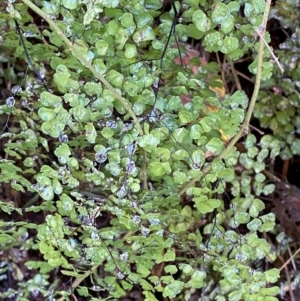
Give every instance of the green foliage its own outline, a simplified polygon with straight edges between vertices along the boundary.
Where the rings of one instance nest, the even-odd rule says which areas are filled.
[[[89,1],[67,0],[38,1],[41,11],[30,0],[4,4],[6,13],[2,7],[0,29],[5,37],[0,44],[0,62],[15,66],[2,69],[1,80],[10,82],[16,92],[0,106],[1,120],[5,126],[0,135],[4,148],[0,164],[1,175],[0,182],[27,200],[21,210],[16,203],[0,201],[0,210],[9,216],[15,211],[19,216],[33,212],[44,220],[1,222],[0,240],[3,251],[23,245],[22,235],[30,229],[37,230],[25,248],[40,253],[40,261],[26,262],[27,267],[38,271],[32,279],[20,282],[19,291],[9,292],[19,300],[30,300],[35,293],[47,300],[68,300],[71,294],[58,279],[51,284],[51,273],[72,279],[76,296],[92,299],[96,291],[105,291],[108,299],[119,299],[138,286],[146,300],[157,300],[154,293],[160,293],[164,298],[181,299],[192,294],[196,289],[202,289],[208,300],[258,300],[275,300],[279,290],[275,284],[279,276],[278,270],[259,271],[252,267],[257,260],[275,261],[276,255],[261,234],[275,229],[275,214],[263,212],[265,204],[258,196],[270,194],[275,188],[265,177],[266,160],[299,152],[297,138],[292,132],[299,122],[294,85],[290,80],[281,81],[286,96],[272,97],[262,89],[254,114],[264,126],[270,126],[275,135],[264,135],[260,141],[251,133],[246,135],[244,143],[246,151],[242,152],[227,143],[237,136],[244,121],[249,103],[246,93],[240,90],[220,98],[215,87],[223,89],[224,82],[219,74],[219,67],[214,61],[202,66],[200,59],[195,58],[196,74],[189,68],[183,68],[175,62],[179,48],[184,59],[188,50],[176,41],[175,35],[181,44],[191,39],[201,40],[206,51],[225,54],[228,59],[236,60],[253,51],[253,62],[249,68],[254,74],[258,74],[257,43],[252,43],[255,32],[261,24],[266,5],[264,0],[218,2],[213,5],[209,2],[191,0],[176,3],[168,12],[159,0],[133,1]],[[39,79],[35,72],[29,72],[24,80],[22,61],[28,60],[15,29],[14,17],[25,32],[30,32],[34,39],[25,39],[26,48],[33,65],[41,74]],[[262,64],[264,89],[274,85],[273,68],[266,53]],[[39,16],[51,23],[40,30],[33,20]],[[233,199],[229,201],[221,197],[229,187]],[[174,7],[182,14],[181,21],[173,28],[177,16]],[[189,96],[191,100],[184,104],[181,96]],[[293,71],[293,81],[297,80],[297,71]],[[241,173],[235,169],[237,165],[242,167]],[[6,291],[0,297],[9,298]],[[90,277],[92,282],[83,282]]]
[[[277,149],[280,150],[280,157],[285,160],[290,158],[294,155],[299,155],[300,151],[300,146],[298,134],[299,132],[299,85],[297,84],[300,78],[299,67],[300,60],[299,55],[299,40],[300,32],[299,27],[295,27],[295,20],[298,20],[300,16],[299,11],[294,9],[293,2],[286,2],[280,1],[272,13],[273,18],[279,18],[283,25],[288,26],[293,29],[292,38],[281,44],[281,49],[277,52],[280,60],[290,72],[282,75],[276,70],[276,75],[269,80],[263,83],[263,89],[260,93],[254,114],[260,121],[262,127],[271,129],[274,137],[272,139],[278,143]]]

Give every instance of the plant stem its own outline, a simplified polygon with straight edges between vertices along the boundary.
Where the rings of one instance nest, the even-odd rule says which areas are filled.
[[[140,135],[143,135],[143,131],[137,117],[131,108],[129,102],[123,98],[107,80],[98,72],[96,70],[92,65],[78,49],[77,47],[74,47],[73,43],[68,39],[54,21],[50,19],[46,13],[45,13],[30,0],[22,0],[23,4],[24,3],[44,19],[49,25],[64,42],[69,50],[71,50],[73,55],[87,68],[92,72],[95,77],[99,79],[112,94],[115,98],[121,102],[132,118],[137,128]]]
[[[246,133],[248,133],[248,129],[254,108],[257,98],[260,87],[262,75],[262,69],[264,50],[265,45],[264,41],[260,37],[257,59],[257,71],[254,89],[252,95],[244,121],[239,131],[236,135],[218,157],[218,159],[222,159],[226,157],[226,156],[234,146],[239,139]],[[262,22],[261,27],[262,30],[260,35],[264,36],[268,19],[271,4],[271,0],[266,0],[266,4]],[[184,194],[188,188],[192,187],[195,183],[202,179],[203,175],[202,175],[193,179],[183,187],[180,189],[179,194],[180,195]],[[205,176],[211,169],[211,165],[209,165],[202,171]]]
[[[82,281],[83,281],[92,274],[93,274],[93,272],[97,270],[97,268],[103,263],[95,265],[91,268],[91,269],[87,271],[82,275],[81,276],[80,278],[76,278],[72,284],[72,291],[79,286]],[[63,295],[62,297],[57,300],[58,301],[62,301],[66,299]]]
[[[242,89],[238,76],[237,72],[235,68],[235,66],[232,60],[230,59],[228,59],[230,64],[231,69],[234,80],[237,90],[242,91]]]
[[[281,72],[284,73],[284,69],[282,65],[280,63],[278,59],[275,55],[273,51],[266,41],[264,37],[261,33],[259,29],[257,29],[256,32],[258,36],[259,36],[261,40],[262,39],[274,60],[278,66]]]

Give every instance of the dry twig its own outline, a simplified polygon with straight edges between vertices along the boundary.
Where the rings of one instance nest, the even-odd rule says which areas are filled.
[[[275,55],[273,51],[266,41],[262,33],[263,31],[263,30],[260,26],[256,31],[256,33],[262,40],[269,51],[272,57],[277,65],[281,71],[283,73],[284,73],[284,69],[282,65],[280,63],[278,59]]]

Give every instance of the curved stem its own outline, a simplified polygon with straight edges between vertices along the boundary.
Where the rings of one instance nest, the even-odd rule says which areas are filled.
[[[239,131],[236,136],[232,139],[225,149],[221,153],[217,158],[221,159],[225,158],[232,148],[241,137],[246,133],[248,133],[248,129],[249,125],[252,115],[259,91],[262,78],[262,68],[265,44],[262,37],[259,42],[259,46],[257,58],[257,71],[254,89],[244,121]],[[271,0],[266,0],[266,4],[262,22],[261,27],[260,25],[261,30],[261,34],[263,37],[266,31],[266,27],[270,10]],[[191,187],[197,182],[202,179],[203,175],[202,175],[193,179],[183,187],[180,189],[179,194],[181,195],[186,192],[187,189]],[[211,169],[211,165],[208,165],[203,171],[205,176]]]
[[[140,135],[143,135],[143,131],[137,117],[131,108],[129,102],[123,98],[107,80],[99,73],[79,50],[78,47],[74,47],[73,43],[68,39],[54,21],[50,19],[46,13],[45,13],[30,0],[22,0],[23,4],[24,3],[44,19],[49,25],[63,41],[69,50],[71,50],[73,55],[87,68],[92,72],[95,77],[99,79],[112,94],[115,98],[121,102],[130,115],[134,121]]]

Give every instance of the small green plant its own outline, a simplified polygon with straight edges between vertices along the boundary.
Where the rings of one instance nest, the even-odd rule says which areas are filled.
[[[1,291],[1,298],[13,297],[17,300],[70,300],[72,293],[79,300],[119,299],[131,292],[139,292],[144,300],[157,300],[159,296],[176,300],[188,299],[196,292],[201,292],[204,300],[242,300],[277,301],[279,272],[275,267],[264,271],[256,269],[254,263],[263,260],[273,262],[277,256],[262,234],[275,230],[275,214],[264,212],[265,205],[259,196],[271,194],[275,187],[265,177],[266,160],[275,158],[283,151],[280,139],[277,135],[265,135],[259,140],[250,132],[249,124],[257,98],[261,101],[255,108],[255,115],[264,122],[270,122],[260,107],[264,99],[260,84],[268,85],[275,65],[270,62],[271,53],[264,47],[269,38],[266,28],[271,3],[262,0],[215,2],[190,0],[180,1],[147,0],[143,1],[64,0],[38,1],[23,0],[1,4],[1,62],[7,65],[1,74],[2,83],[9,82],[12,87],[5,103],[0,107],[3,130],[0,136],[3,146],[0,181],[10,194],[24,199],[21,205],[1,199],[0,207],[6,218],[1,224],[1,248],[8,251],[15,247],[34,252],[37,259],[25,263],[31,277],[24,277],[16,290]],[[204,64],[199,57],[191,58],[189,68],[183,67],[182,59],[189,53],[184,43],[198,40],[207,52],[220,53],[233,63],[251,51],[255,58],[249,68],[257,77],[250,101],[243,90],[224,93],[226,84],[217,63]],[[235,146],[242,136],[245,147],[243,153]],[[263,38],[253,43],[257,30]],[[291,118],[292,112],[279,120]],[[190,100],[183,104],[183,96]],[[28,240],[23,234],[30,233]]]

